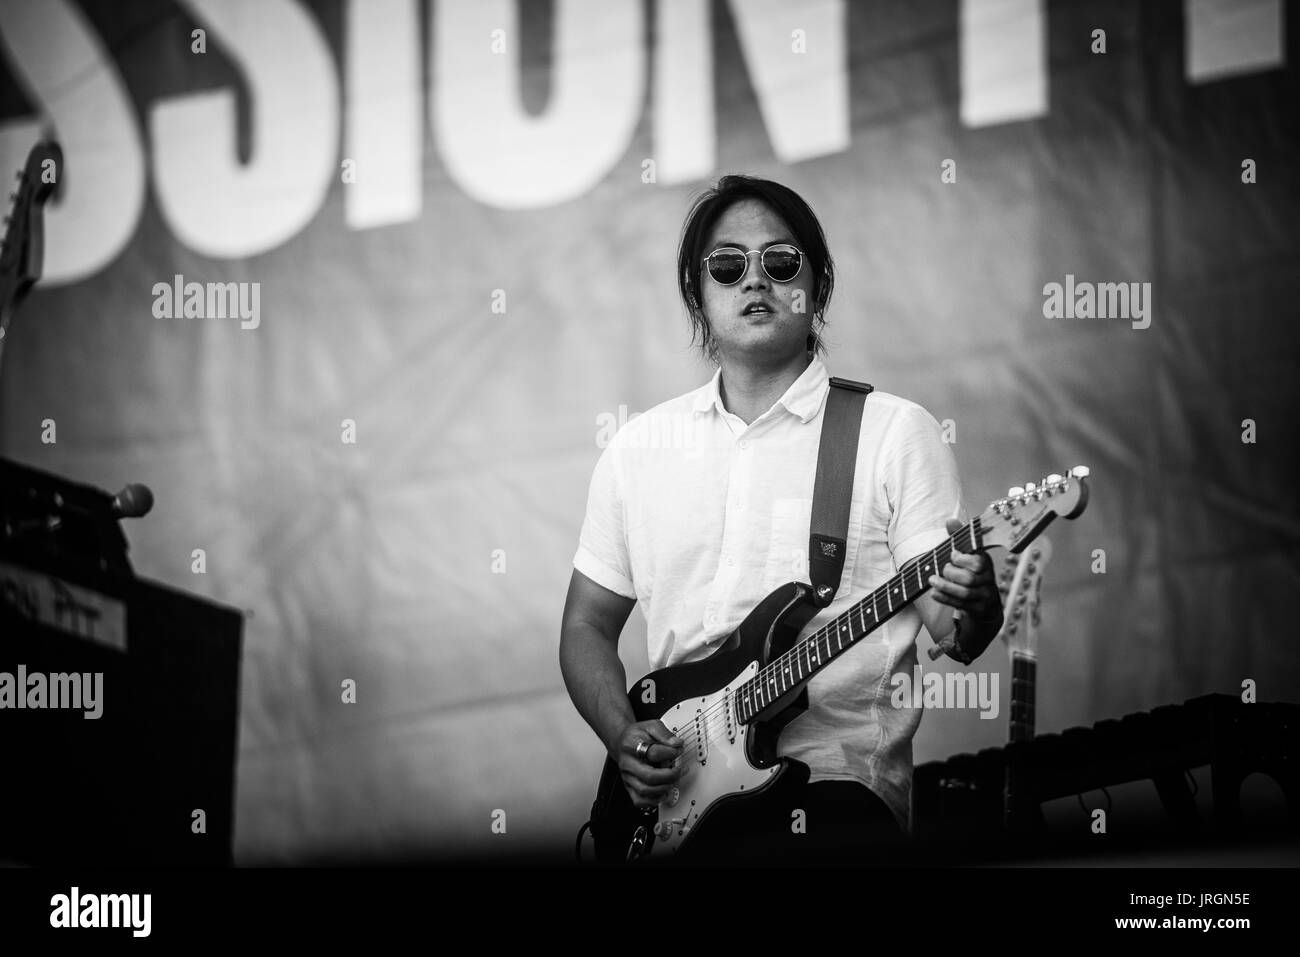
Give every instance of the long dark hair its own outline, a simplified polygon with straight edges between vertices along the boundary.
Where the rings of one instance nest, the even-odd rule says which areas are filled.
[[[834,264],[819,220],[809,205],[795,191],[773,181],[741,174],[729,174],[698,196],[684,224],[678,251],[678,286],[692,324],[692,344],[700,337],[702,351],[708,359],[717,362],[716,343],[703,311],[700,285],[703,274],[701,262],[706,252],[703,246],[716,220],[739,199],[753,198],[768,205],[789,227],[815,275],[813,325],[807,340],[808,351],[826,353],[819,331],[825,324],[825,313],[834,287]]]

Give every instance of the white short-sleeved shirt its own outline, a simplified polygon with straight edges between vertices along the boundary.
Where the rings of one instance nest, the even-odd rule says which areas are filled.
[[[602,453],[594,470],[574,567],[597,584],[639,602],[647,621],[649,662],[653,670],[707,657],[768,592],[791,580],[809,581],[807,551],[815,470],[829,377],[823,363],[815,358],[776,404],[748,425],[722,406],[718,372],[707,385],[661,404],[627,422]],[[945,520],[963,517],[957,465],[935,419],[918,404],[877,390],[866,398],[861,426],[843,574],[835,599],[801,631],[801,640],[893,576],[905,562],[946,540]],[[812,780],[858,780],[884,799],[904,828],[908,828],[913,739],[922,710],[891,705],[893,673],[912,675],[921,618],[911,605],[809,681],[809,708],[783,729],[778,752],[809,764]]]

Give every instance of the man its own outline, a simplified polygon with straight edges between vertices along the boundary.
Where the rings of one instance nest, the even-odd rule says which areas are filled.
[[[706,658],[768,592],[789,580],[808,580],[806,555],[813,483],[829,377],[817,354],[834,279],[833,265],[818,218],[797,194],[773,181],[728,175],[697,201],[686,222],[679,251],[679,288],[707,354],[720,367],[709,384],[658,406],[627,424],[604,450],[595,468],[562,622],[560,661],[567,688],[579,712],[600,737],[637,806],[655,806],[681,776],[681,742],[658,720],[635,722],[616,641],[638,599],[647,618],[650,666],[655,669]],[[988,556],[955,554],[923,596],[809,681],[809,707],[782,731],[779,753],[805,762],[811,769],[809,784],[763,816],[733,817],[710,835],[710,848],[735,857],[746,849],[766,855],[861,849],[900,837],[908,827],[913,738],[921,710],[891,705],[892,674],[911,674],[921,625],[955,658],[967,664],[987,647],[1002,625],[1001,603]],[[907,560],[933,548],[962,524],[957,465],[932,416],[916,404],[878,390],[865,398],[843,575],[835,600],[801,631],[804,638],[892,576]],[[954,635],[954,610],[964,616]]]

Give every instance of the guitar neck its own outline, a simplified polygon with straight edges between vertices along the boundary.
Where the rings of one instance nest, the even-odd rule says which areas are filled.
[[[1010,741],[1015,742],[1033,739],[1035,732],[1035,695],[1036,661],[1034,656],[1019,652],[1013,652],[1011,656],[1012,668],[1011,702],[1010,711]]]
[[[736,691],[737,716],[743,724],[775,702],[804,684],[819,671],[893,617],[930,588],[927,580],[948,562],[954,549],[970,554],[981,548],[981,520],[977,517],[936,548],[908,562],[893,578],[791,649],[771,662]]]

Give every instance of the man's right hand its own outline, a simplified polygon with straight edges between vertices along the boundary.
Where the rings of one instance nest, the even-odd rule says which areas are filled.
[[[657,718],[627,725],[610,753],[620,769],[622,779],[635,807],[654,807],[666,795],[681,777],[684,769],[678,762],[683,750],[683,742]],[[638,758],[637,749],[643,743],[649,743],[649,749],[641,748],[642,756]]]

